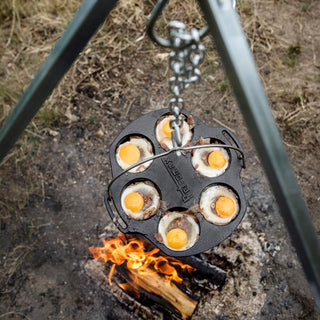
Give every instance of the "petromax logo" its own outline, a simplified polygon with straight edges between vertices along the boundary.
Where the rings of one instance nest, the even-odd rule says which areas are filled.
[[[175,183],[177,187],[179,192],[181,193],[182,199],[184,203],[189,201],[193,196],[188,186],[185,182],[181,174],[174,164],[173,161],[168,158],[164,159],[161,159],[165,167],[169,173]]]

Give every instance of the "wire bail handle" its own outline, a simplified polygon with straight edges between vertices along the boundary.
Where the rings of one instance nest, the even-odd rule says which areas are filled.
[[[194,150],[198,149],[211,148],[221,148],[232,149],[239,153],[238,158],[242,160],[242,166],[245,170],[246,165],[244,152],[243,151],[241,147],[242,146],[237,146],[222,144],[208,144],[204,145],[199,145],[183,147],[174,147],[171,149],[167,151],[151,156],[136,163],[130,166],[126,169],[121,172],[110,181],[107,188],[108,200],[111,201],[112,197],[111,192],[111,188],[114,182],[119,179],[122,175],[126,174],[131,170],[145,163],[168,155],[174,152],[178,152],[183,151],[185,152]]]

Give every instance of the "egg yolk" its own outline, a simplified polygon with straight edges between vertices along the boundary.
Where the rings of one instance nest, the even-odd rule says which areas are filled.
[[[130,165],[136,163],[140,158],[140,151],[137,146],[134,145],[129,143],[120,147],[119,154],[120,159],[126,163]]]
[[[136,192],[131,192],[133,193],[130,193],[125,197],[124,202],[125,207],[135,213],[140,211],[143,207],[143,203],[144,204],[143,198],[140,194]]]
[[[183,229],[179,228],[173,228],[167,233],[166,237],[168,246],[173,249],[180,249],[184,247],[186,245],[187,241],[187,234]]]
[[[230,217],[235,211],[236,207],[233,199],[229,197],[225,196],[222,197],[220,197],[216,202],[216,206],[215,204],[216,211],[220,216],[225,217]]]
[[[168,137],[171,137],[171,132],[173,131],[170,126],[170,119],[167,119],[163,125],[162,128],[163,133]]]
[[[210,153],[208,157],[208,162],[211,167],[216,168],[220,168],[224,167],[227,161],[223,153],[222,152],[217,150]]]
[[[166,136],[171,138],[172,133],[173,129],[171,128],[170,123],[171,120],[169,119],[167,119],[164,124],[163,123],[162,130],[163,132]],[[182,132],[182,128],[180,128],[180,132]]]

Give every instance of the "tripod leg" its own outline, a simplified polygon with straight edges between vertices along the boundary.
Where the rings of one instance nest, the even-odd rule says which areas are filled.
[[[236,12],[232,7],[231,1],[225,0],[200,0],[199,4],[208,23],[210,32],[214,39],[236,97],[250,133],[267,175],[280,208],[281,213],[291,236],[294,245],[296,249],[318,306],[320,309],[320,247],[317,237],[288,158],[277,127],[274,120],[250,50]]]

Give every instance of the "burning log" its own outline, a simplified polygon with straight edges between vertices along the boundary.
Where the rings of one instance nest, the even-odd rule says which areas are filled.
[[[118,283],[120,280],[116,279],[117,285],[111,286],[111,288],[108,284],[108,276],[106,273],[107,266],[102,261],[92,260],[88,260],[84,267],[87,275],[95,281],[100,286],[101,290],[106,292],[106,294],[111,293],[120,303],[124,305],[127,310],[133,312],[138,316],[144,319],[151,320],[156,320],[163,319],[163,314],[157,310],[149,308],[151,307],[139,302],[120,287]]]
[[[193,264],[197,264],[197,267],[204,270],[201,277],[189,275],[197,269],[172,257],[164,256],[159,255],[159,249],[150,248],[146,242],[140,239],[132,238],[127,238],[122,234],[117,238],[103,240],[104,247],[90,247],[89,249],[96,260],[101,259],[105,262],[112,262],[108,278],[109,285],[113,286],[112,279],[115,274],[117,275],[116,282],[118,286],[127,292],[131,292],[139,298],[141,295],[156,302],[161,305],[168,311],[178,312],[183,319],[191,317],[197,307],[200,296],[196,296],[192,288],[196,286],[210,290],[217,290],[223,285],[225,278],[225,273],[221,269],[207,265],[201,266],[199,258],[192,257],[187,260]],[[203,285],[204,277],[208,276],[217,280],[214,286],[208,287]],[[180,274],[184,274],[185,282]]]
[[[153,300],[155,300],[163,306],[169,309],[173,308],[166,304],[168,303],[173,306],[181,315],[183,319],[191,317],[197,307],[198,301],[194,299],[185,292],[180,288],[179,288],[173,283],[169,284],[163,277],[156,273],[150,273],[140,274],[137,270],[131,269],[125,272],[121,271],[119,272],[127,279],[133,282],[135,287],[140,289],[139,292],[142,288],[145,294]],[[156,295],[156,297],[150,297],[150,294]]]

